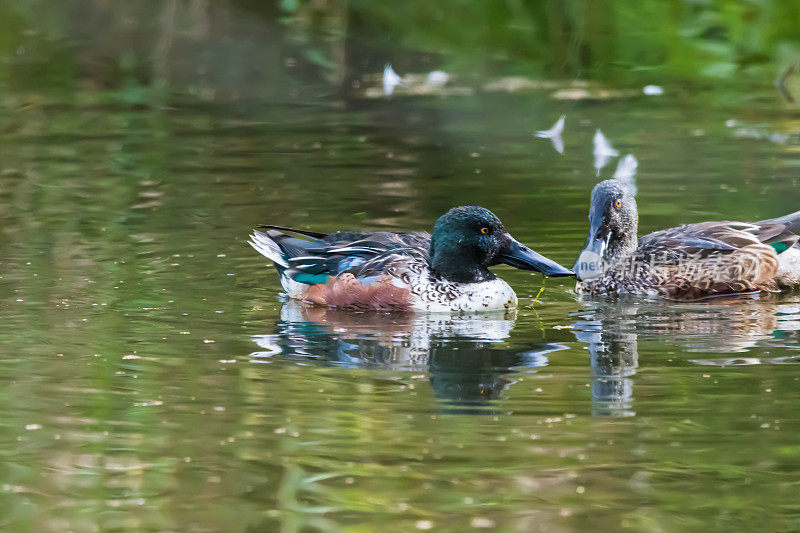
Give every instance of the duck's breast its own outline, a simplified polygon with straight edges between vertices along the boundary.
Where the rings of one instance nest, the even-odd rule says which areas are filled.
[[[416,311],[439,312],[451,312],[455,311],[466,312],[498,310],[513,308],[517,306],[517,297],[512,288],[500,278],[478,283],[458,283],[445,280],[432,275],[429,270],[425,269],[419,272],[407,272],[395,278],[394,283],[400,287],[408,288],[412,296],[412,306]]]

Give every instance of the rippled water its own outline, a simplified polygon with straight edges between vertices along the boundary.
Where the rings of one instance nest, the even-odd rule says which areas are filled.
[[[495,528],[512,531],[796,529],[800,524],[800,416],[800,297],[793,295],[677,303],[580,300],[569,282],[497,267],[522,298],[519,311],[475,316],[359,314],[299,306],[282,298],[274,270],[244,243],[251,226],[266,222],[323,231],[337,228],[426,229],[452,205],[481,204],[495,211],[517,238],[563,264],[572,264],[586,236],[588,195],[596,181],[590,142],[598,126],[621,152],[639,158],[638,195],[642,231],[706,219],[763,219],[799,209],[797,145],[791,137],[782,144],[752,131],[794,133],[798,125],[767,94],[734,93],[728,105],[707,94],[667,87],[665,96],[590,102],[553,101],[548,92],[375,100],[323,98],[202,104],[179,94],[153,105],[6,89],[0,140],[0,357],[0,527],[12,530],[381,530]],[[550,126],[562,114],[567,114],[563,157],[531,133]]]

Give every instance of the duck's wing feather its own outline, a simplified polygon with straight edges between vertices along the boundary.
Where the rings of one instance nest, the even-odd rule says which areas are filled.
[[[800,242],[800,211],[782,217],[750,223],[726,221],[689,224],[652,233],[641,238],[639,242],[640,250],[647,252],[665,250],[676,252],[680,255],[693,254],[703,256],[722,253],[731,253],[744,247],[759,244],[769,245],[779,254]]]
[[[655,232],[644,236],[639,239],[639,253],[649,255],[661,252],[678,257],[684,257],[688,255],[699,257],[705,257],[710,255],[730,253],[747,246],[760,244],[758,233],[760,229],[756,224],[726,221],[706,222],[684,225]]]
[[[420,267],[426,265],[431,238],[428,233],[354,232],[342,232],[323,234],[280,228],[284,231],[290,231],[311,237],[310,240],[291,237],[273,228],[265,232],[253,231],[250,243],[254,248],[274,262],[281,273],[298,282],[309,284],[325,283],[329,277],[348,273],[363,281],[391,274],[400,266]]]
[[[758,224],[726,221],[689,224],[652,233],[641,238],[636,256],[637,261],[655,265],[651,270],[655,283],[665,295],[678,298],[700,298],[715,295],[746,292],[767,288],[777,269],[778,263],[776,250],[761,238],[763,227]]]
[[[324,238],[327,234],[312,231],[295,229],[287,227],[274,225],[262,224],[262,225],[255,226],[260,229],[275,230],[285,232],[289,232],[310,237],[312,238],[319,239]]]

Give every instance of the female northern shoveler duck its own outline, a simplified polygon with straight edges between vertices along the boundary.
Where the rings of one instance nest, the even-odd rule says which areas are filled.
[[[341,232],[326,234],[265,225],[266,232],[254,231],[249,242],[261,254],[273,261],[280,274],[282,286],[290,297],[320,305],[365,310],[471,311],[509,308],[516,305],[517,297],[509,285],[489,271],[488,267],[503,263],[525,270],[538,271],[550,276],[570,276],[572,272],[521,244],[510,236],[499,219],[485,207],[455,207],[438,219],[431,235],[420,232],[399,233],[381,232]],[[288,236],[281,231],[287,231],[312,238],[308,240]]]
[[[721,295],[765,291],[773,292],[800,286],[800,211],[778,218],[751,223],[724,221],[689,224],[652,233],[637,240],[638,212],[632,189],[614,179],[601,182],[592,191],[589,215],[590,225],[589,239],[574,268],[578,280],[577,291],[586,294],[634,294],[679,299],[696,299]]]

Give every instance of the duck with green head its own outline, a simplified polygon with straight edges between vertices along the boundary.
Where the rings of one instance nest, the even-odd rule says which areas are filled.
[[[752,223],[729,221],[693,223],[655,232],[637,239],[638,211],[633,189],[624,182],[612,179],[597,184],[592,192],[589,212],[590,228],[588,241],[574,267],[578,279],[577,290],[583,294],[631,294],[679,299],[696,299],[714,296],[762,291],[775,291],[797,288],[800,284],[800,211],[781,217]]]
[[[515,307],[518,299],[510,286],[491,272],[489,267],[503,263],[525,270],[537,271],[549,276],[571,276],[572,271],[539,254],[515,240],[490,210],[476,206],[455,207],[437,220],[432,233],[354,232],[319,233],[274,226],[260,226],[267,231],[254,231],[249,242],[259,253],[272,260],[280,274],[282,286],[290,297],[315,304],[360,310],[416,311],[480,311]],[[287,231],[311,238],[303,239],[286,235]]]

